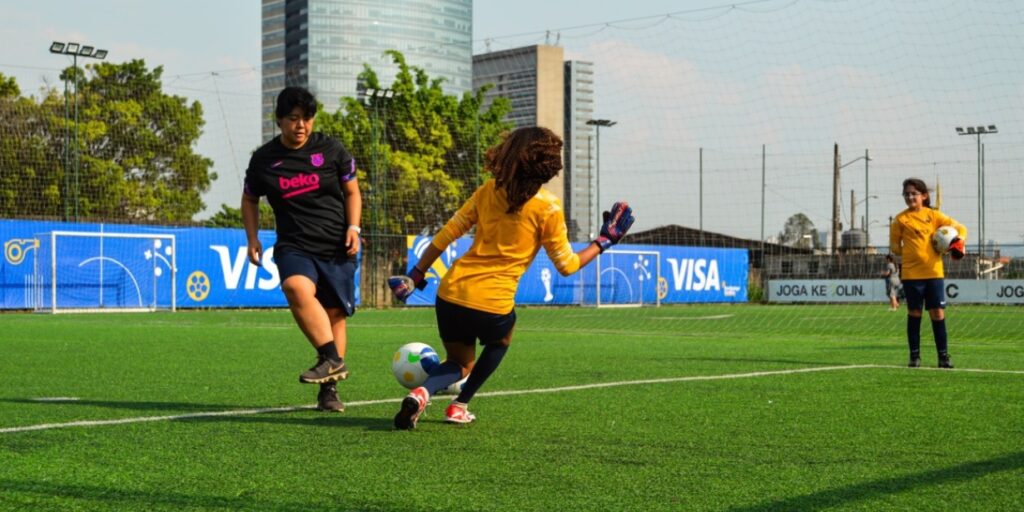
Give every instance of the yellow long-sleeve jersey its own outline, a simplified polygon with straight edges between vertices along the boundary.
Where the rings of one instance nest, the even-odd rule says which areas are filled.
[[[937,209],[925,207],[916,212],[908,208],[897,215],[893,220],[890,227],[890,249],[893,254],[902,258],[901,280],[944,278],[944,270],[942,258],[931,246],[931,236],[941,226],[953,226],[958,232],[960,238],[966,241],[967,233],[966,227]]]
[[[474,241],[468,252],[456,260],[442,279],[437,295],[446,301],[474,309],[497,314],[506,314],[514,308],[514,299],[520,279],[542,246],[558,271],[563,275],[573,274],[580,268],[580,259],[569,244],[563,209],[557,197],[543,189],[525,203],[519,212],[512,214],[506,213],[509,206],[505,191],[497,188],[494,180],[489,180],[475,192],[431,241],[436,248],[443,250],[453,241],[467,233],[472,226],[477,225]]]

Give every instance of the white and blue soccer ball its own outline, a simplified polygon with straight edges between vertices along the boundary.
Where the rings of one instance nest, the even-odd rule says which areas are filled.
[[[936,230],[931,239],[931,243],[934,250],[940,255],[944,255],[949,251],[950,245],[959,235],[956,229],[951,226],[942,226]]]
[[[392,371],[397,381],[406,388],[412,389],[422,385],[429,375],[430,371],[440,365],[440,360],[438,355],[432,347],[424,343],[413,342],[401,346],[394,354],[392,364]]]

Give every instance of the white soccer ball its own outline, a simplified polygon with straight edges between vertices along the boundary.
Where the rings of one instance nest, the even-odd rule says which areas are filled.
[[[959,235],[956,229],[951,226],[942,226],[936,230],[931,239],[931,244],[934,250],[940,255],[944,255],[949,251],[950,245]]]
[[[392,371],[397,381],[406,388],[412,389],[422,385],[432,369],[440,365],[440,358],[433,348],[426,344],[417,342],[413,342],[401,346],[394,354],[392,364]]]

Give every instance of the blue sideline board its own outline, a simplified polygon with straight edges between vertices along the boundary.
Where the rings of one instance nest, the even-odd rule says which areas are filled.
[[[153,299],[164,304],[170,292],[170,261],[175,260],[177,269],[175,293],[178,308],[286,307],[273,257],[275,232],[261,229],[260,238],[266,251],[262,268],[248,263],[244,230],[236,228],[174,228],[170,227],[12,220],[0,220],[0,242],[5,250],[0,262],[0,309],[32,309],[37,303],[49,304],[50,277],[47,233],[58,231],[125,233],[174,236],[174,258],[168,253],[169,245],[154,238],[128,239],[105,238],[102,254],[97,243],[79,239],[58,249],[60,275],[79,281],[80,287],[58,293],[60,307],[95,307],[95,288],[102,288],[103,301],[109,306],[148,306]],[[601,296],[602,303],[654,302],[659,294],[662,303],[743,302],[747,300],[748,254],[746,250],[644,245],[619,245],[614,250],[638,252],[602,255]],[[597,266],[593,264],[569,277],[560,276],[542,250],[522,278],[516,298],[518,304],[553,305],[595,304],[597,289]],[[473,244],[471,237],[464,237],[451,244],[428,274],[429,287],[410,298],[409,305],[433,305],[440,275]],[[431,238],[410,236],[407,243],[410,261],[414,262]],[[99,262],[103,260],[103,284],[99,283]],[[661,279],[656,279],[656,268],[660,263]],[[359,273],[357,269],[357,304],[359,300]],[[585,245],[573,244],[576,251]]]

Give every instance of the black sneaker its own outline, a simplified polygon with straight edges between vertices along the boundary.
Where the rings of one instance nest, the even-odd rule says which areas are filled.
[[[949,369],[953,369],[954,367],[948,354],[939,354],[938,367],[940,368]]]
[[[333,412],[344,412],[344,403],[340,400],[335,382],[321,384],[317,399],[317,410]]]
[[[913,368],[917,368],[921,366],[921,361],[919,355],[913,354],[910,357],[909,364],[908,362],[908,367]]]
[[[348,375],[348,370],[343,360],[334,361],[327,359],[318,358],[317,363],[308,370],[300,375],[299,380],[302,383],[313,383],[322,384],[346,379]]]

